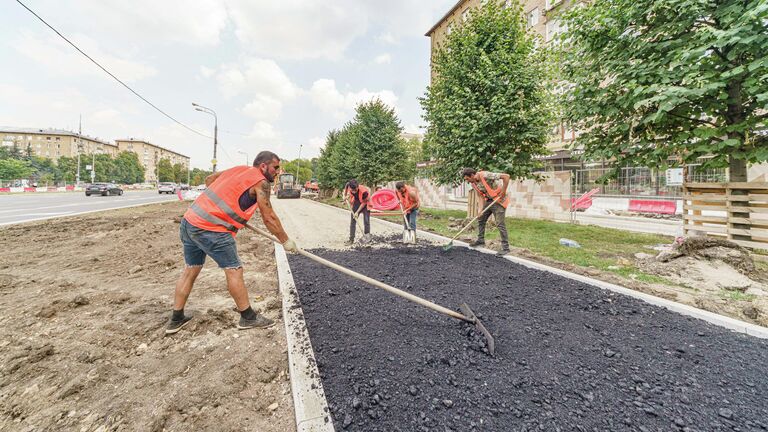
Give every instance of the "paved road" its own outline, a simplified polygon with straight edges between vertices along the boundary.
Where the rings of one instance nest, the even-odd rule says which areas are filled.
[[[166,201],[178,199],[176,195],[161,195],[154,191],[127,191],[121,196],[94,196],[86,197],[83,192],[60,193],[32,193],[0,196],[0,225],[6,225],[36,220],[40,220],[104,210],[133,206],[149,203]]]

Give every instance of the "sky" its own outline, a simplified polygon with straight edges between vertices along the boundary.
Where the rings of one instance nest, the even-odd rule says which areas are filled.
[[[406,132],[420,132],[423,125],[418,97],[423,95],[429,82],[429,38],[423,34],[454,5],[455,0],[278,0],[22,0],[26,5],[128,85],[177,120],[207,135],[213,135],[213,117],[193,110],[192,102],[215,109],[219,122],[218,167],[227,168],[253,159],[260,150],[270,150],[287,159],[302,157],[317,157],[329,130],[337,129],[353,117],[355,104],[377,97],[395,109]],[[109,141],[125,138],[143,139],[191,157],[191,167],[210,169],[214,140],[192,133],[150,107],[99,69],[15,1],[0,3],[0,126],[66,129],[76,131],[81,114],[83,133]]]

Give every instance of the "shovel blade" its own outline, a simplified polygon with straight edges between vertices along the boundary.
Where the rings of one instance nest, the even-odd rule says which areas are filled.
[[[493,337],[487,329],[474,313],[469,307],[466,303],[461,303],[460,308],[461,312],[474,323],[476,329],[485,339],[487,346],[489,354],[493,356],[495,352],[495,341]]]

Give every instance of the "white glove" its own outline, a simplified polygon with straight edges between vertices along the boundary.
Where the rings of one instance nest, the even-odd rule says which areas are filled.
[[[287,239],[282,245],[285,250],[292,253],[297,253],[298,251],[298,247],[295,242],[291,239]]]

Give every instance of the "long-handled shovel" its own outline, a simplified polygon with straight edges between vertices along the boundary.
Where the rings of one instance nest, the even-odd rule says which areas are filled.
[[[314,261],[352,277],[370,284],[396,295],[445,315],[475,325],[476,330],[482,334],[486,342],[489,354],[493,355],[495,351],[495,342],[493,337],[465,302],[460,305],[460,309],[463,313],[459,313],[384,283],[346,268],[299,248],[298,253]],[[246,223],[246,227],[275,242],[280,243],[274,236],[263,230]]]
[[[458,238],[460,234],[466,230],[469,227],[480,217],[487,211],[496,203],[498,202],[502,195],[499,195],[492,203],[492,204],[488,206],[484,209],[474,218],[459,231],[449,242],[449,243],[443,246],[443,250],[446,251],[450,250],[453,246],[453,242]]]
[[[399,203],[404,221],[405,226],[404,224],[403,241],[405,243],[415,243],[415,233],[410,228],[410,226],[405,214],[405,211],[401,201]]]

